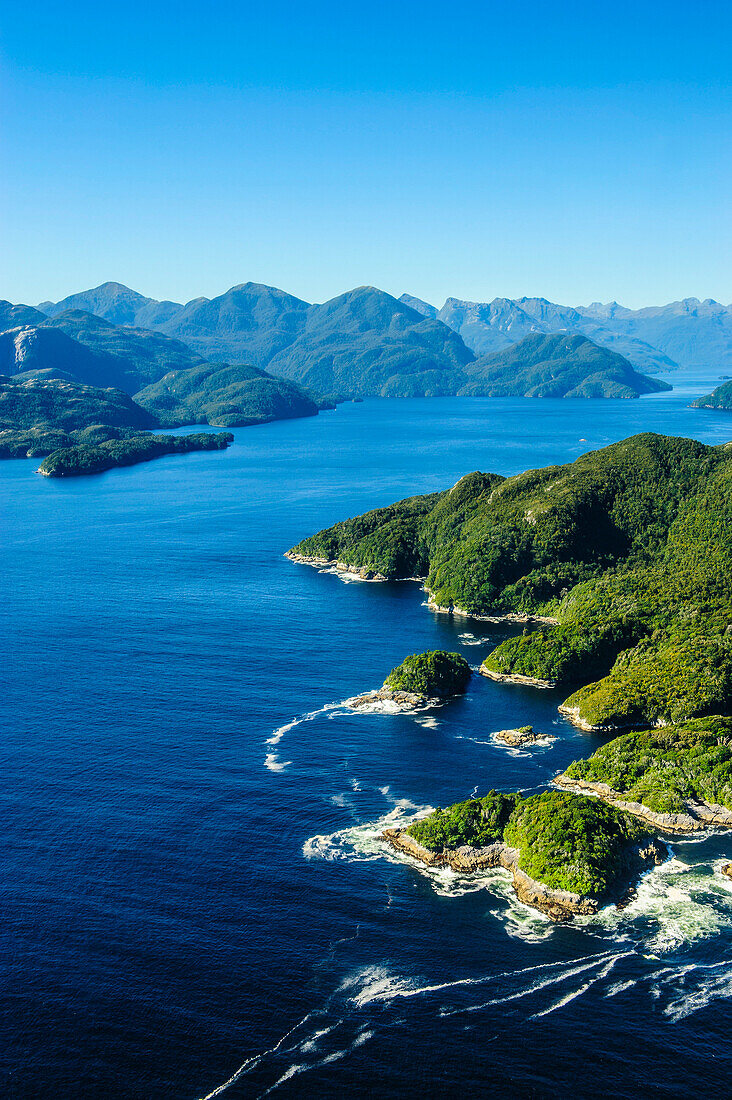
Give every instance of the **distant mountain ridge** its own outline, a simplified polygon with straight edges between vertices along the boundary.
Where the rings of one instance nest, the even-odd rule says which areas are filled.
[[[661,372],[678,366],[732,370],[732,307],[709,299],[686,298],[676,302],[633,310],[614,302],[573,307],[554,303],[539,297],[497,298],[490,302],[473,302],[451,297],[439,308],[408,293],[397,300],[423,317],[441,321],[460,335],[467,347],[477,355],[500,351],[533,332],[567,332],[580,334],[625,356],[640,371]],[[303,333],[309,311],[322,309],[323,305],[312,305],[281,290],[255,283],[243,283],[212,299],[198,298],[184,304],[152,299],[118,283],[109,283],[65,298],[60,302],[42,302],[37,309],[51,318],[69,309],[82,309],[115,323],[157,330],[183,341],[205,358],[221,361],[234,357],[263,368]],[[14,324],[38,323],[39,317],[19,317]],[[11,321],[2,324],[4,303],[0,303],[0,327],[11,327]],[[31,312],[34,307],[11,307]]]
[[[538,298],[496,299],[490,303],[473,303],[450,297],[441,309],[406,293],[399,300],[373,287],[360,287],[321,304],[310,304],[279,289],[251,282],[240,284],[213,299],[197,298],[184,305],[156,301],[112,282],[55,303],[42,303],[44,309],[57,316],[60,308],[78,307],[127,324],[149,328],[182,342],[207,361],[250,364],[326,393],[341,396],[427,396],[457,393],[465,383],[462,371],[474,358],[502,351],[530,335],[564,333],[583,335],[603,347],[625,356],[636,370],[656,372],[671,369],[677,365],[667,354],[636,336],[612,330],[629,311],[592,306],[583,311]]]
[[[616,352],[599,346],[580,334],[556,333],[531,333],[518,343],[493,355],[481,357],[467,369],[471,381],[460,391],[464,395],[479,395],[495,397],[512,396],[564,398],[635,398],[641,395],[672,389],[665,381],[638,373],[625,358]]]

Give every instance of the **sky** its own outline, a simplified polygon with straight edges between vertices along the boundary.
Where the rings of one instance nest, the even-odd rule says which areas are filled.
[[[114,279],[153,297],[184,301],[250,280],[279,286],[309,301],[322,301],[357,285],[374,285],[397,295],[406,291],[440,306],[448,295],[476,301],[533,294],[571,305],[613,300],[635,307],[693,296],[732,303],[732,82],[731,78],[732,4],[715,0],[615,3],[536,2],[384,3],[380,0],[297,3],[166,2],[9,4],[0,4],[0,299],[38,304]]]

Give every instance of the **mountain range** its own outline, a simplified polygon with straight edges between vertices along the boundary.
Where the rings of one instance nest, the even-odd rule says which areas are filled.
[[[440,395],[458,393],[466,383],[463,371],[474,359],[509,348],[528,335],[563,333],[584,335],[598,345],[625,356],[636,370],[656,372],[673,369],[677,363],[659,347],[648,344],[640,336],[613,330],[630,323],[619,308],[593,306],[583,309],[561,306],[540,298],[496,299],[490,303],[471,303],[450,297],[441,309],[405,293],[399,300],[373,287],[359,287],[322,304],[312,305],[280,289],[253,283],[241,284],[212,299],[198,298],[184,304],[151,299],[117,283],[108,283],[57,302],[42,302],[39,309],[54,319],[80,309],[95,314],[112,323],[151,329],[183,343],[207,361],[248,363],[337,397]]]
[[[497,298],[487,304],[449,297],[440,309],[410,294],[403,294],[398,301],[428,321],[440,321],[460,335],[467,348],[479,356],[499,351],[534,333],[575,332],[625,356],[637,370],[655,373],[680,365],[686,368],[732,370],[732,306],[694,298],[633,310],[614,302],[572,307],[535,297]],[[321,310],[331,313],[344,300],[365,291],[383,294],[370,288],[359,288],[322,305],[312,305],[284,291],[254,283],[240,284],[214,299],[199,298],[185,304],[151,299],[117,283],[107,283],[56,302],[42,302],[37,310],[51,318],[70,309],[81,309],[118,324],[157,330],[186,343],[206,359],[244,361],[264,368],[317,322],[315,318]],[[0,310],[0,328],[34,321],[30,318],[5,322]]]

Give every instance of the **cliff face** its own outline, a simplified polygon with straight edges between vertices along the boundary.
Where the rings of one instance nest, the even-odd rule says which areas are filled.
[[[514,891],[521,902],[544,913],[555,923],[567,923],[576,915],[590,915],[597,912],[602,902],[608,900],[549,887],[530,877],[519,867],[520,851],[500,841],[478,848],[467,845],[435,853],[424,847],[404,830],[388,829],[383,832],[384,839],[396,850],[429,866],[447,866],[459,873],[471,874],[499,866],[513,873]],[[618,885],[613,900],[619,902],[632,884],[632,880],[644,869],[660,864],[668,858],[668,851],[662,842],[651,840],[637,847],[637,864],[635,872]]]

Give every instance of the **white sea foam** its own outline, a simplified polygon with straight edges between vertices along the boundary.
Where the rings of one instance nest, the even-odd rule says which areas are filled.
[[[638,884],[636,895],[623,910],[608,906],[595,916],[577,919],[589,927],[597,927],[617,935],[625,935],[644,946],[644,951],[660,957],[692,943],[717,936],[721,932],[729,933],[732,929],[732,894],[721,877],[706,865],[690,865],[675,857],[644,875]]]
[[[265,758],[264,765],[267,769],[273,772],[281,772],[293,762],[291,761],[281,761],[277,753],[268,753]]]
[[[320,859],[330,861],[342,860],[350,862],[372,861],[378,859],[388,859],[392,862],[402,862],[399,856],[386,844],[381,835],[386,828],[404,828],[413,821],[432,812],[433,808],[429,806],[417,807],[408,800],[393,800],[393,809],[375,821],[345,828],[329,834],[318,834],[307,839],[303,845],[303,855],[308,859]],[[388,787],[381,791],[387,796]]]
[[[334,717],[337,713],[344,714],[349,714],[353,713],[347,705],[347,701],[326,704],[317,709],[298,716],[274,730],[265,743],[271,746],[278,745],[289,732],[301,725],[313,721],[321,716]],[[265,755],[264,766],[269,770],[275,772],[281,772],[293,762],[291,761],[281,761],[277,752],[269,752]]]
[[[298,716],[273,731],[272,735],[268,738],[266,743],[272,745],[278,744],[287,733],[300,725],[314,720],[320,716],[334,711],[343,709],[347,706],[348,700],[339,702],[327,704],[317,709]]]
[[[484,645],[488,644],[486,639],[477,637],[471,632],[464,632],[459,634],[460,643],[466,646],[480,645]]]

